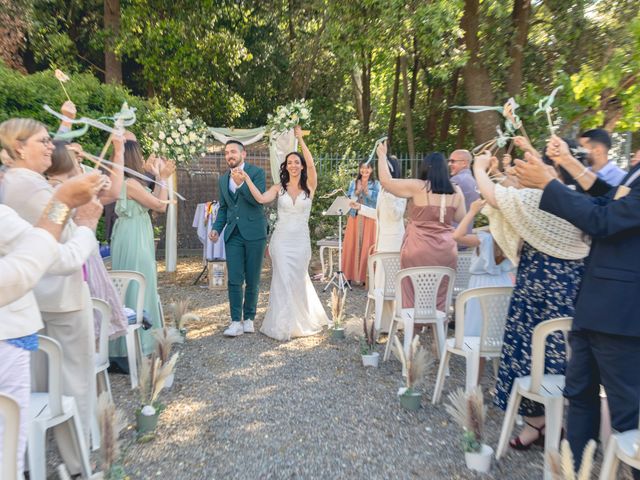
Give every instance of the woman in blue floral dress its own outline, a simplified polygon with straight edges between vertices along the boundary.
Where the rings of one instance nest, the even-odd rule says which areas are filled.
[[[474,170],[479,190],[490,206],[488,210],[491,231],[496,241],[510,260],[518,266],[515,285],[510,304],[504,334],[501,358],[496,387],[495,404],[505,411],[515,378],[530,375],[532,333],[535,327],[543,321],[565,316],[572,317],[574,313],[574,305],[583,273],[583,259],[588,254],[589,246],[585,237],[579,230],[559,218],[541,211],[538,207],[542,191],[538,190],[507,187],[492,183],[487,173],[492,158],[486,154],[475,158]],[[523,399],[519,413],[525,417],[526,424],[519,436],[510,441],[511,448],[522,450],[529,448],[532,444],[542,445],[544,438],[544,408],[542,404]],[[561,331],[548,336],[545,359],[545,373],[564,374],[565,366],[565,342]]]

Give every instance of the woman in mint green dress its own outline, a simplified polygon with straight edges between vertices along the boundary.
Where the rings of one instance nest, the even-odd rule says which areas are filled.
[[[157,182],[153,191],[135,177],[129,176],[126,172],[121,192],[115,208],[118,217],[113,230],[111,242],[112,270],[129,270],[139,272],[145,276],[146,284],[144,303],[144,309],[153,328],[160,327],[159,299],[157,289],[157,276],[153,230],[149,210],[161,213],[165,212],[167,205],[166,179],[176,170],[173,162],[166,162],[158,158],[151,158],[146,164],[139,145],[136,141],[128,140],[125,143],[124,162],[125,166],[141,173],[147,172],[155,176]],[[120,338],[110,342],[110,357],[127,357],[124,339]],[[140,329],[143,354],[147,355],[154,350],[154,340],[148,331]],[[126,306],[135,309],[138,287],[136,282],[132,282],[129,286],[125,302]]]

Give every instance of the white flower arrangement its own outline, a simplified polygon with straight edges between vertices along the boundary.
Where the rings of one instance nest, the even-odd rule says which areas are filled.
[[[194,156],[205,156],[206,148],[207,126],[199,119],[190,117],[188,111],[170,105],[167,109],[162,111],[163,115],[153,123],[151,127],[142,137],[142,144],[147,152],[175,161],[177,166],[186,166],[191,162]]]
[[[309,120],[310,116],[311,110],[304,99],[294,101],[286,105],[278,107],[274,115],[269,114],[267,118],[267,131],[277,135],[291,130],[296,126]]]

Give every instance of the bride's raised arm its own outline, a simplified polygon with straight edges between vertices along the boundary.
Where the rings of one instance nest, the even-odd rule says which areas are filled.
[[[254,198],[258,203],[263,204],[269,203],[275,200],[278,192],[280,188],[280,184],[275,184],[271,186],[268,190],[263,193],[260,191],[252,181],[249,175],[243,170],[243,180],[247,185],[251,193]]]
[[[309,187],[312,197],[316,189],[318,181],[317,172],[312,154],[304,141],[301,127],[297,125],[294,129],[294,134],[298,141],[302,151],[302,153],[306,163],[307,173],[307,186]]]

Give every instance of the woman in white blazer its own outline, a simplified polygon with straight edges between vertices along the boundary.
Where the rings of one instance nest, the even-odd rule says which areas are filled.
[[[85,255],[76,257],[74,265],[68,265],[64,273],[46,273],[33,290],[45,325],[44,333],[61,343],[63,351],[63,393],[75,397],[87,443],[96,392],[94,365],[95,349],[92,309],[89,290],[83,279],[82,266],[93,249],[98,247],[93,236],[92,247]],[[50,165],[53,146],[46,128],[39,122],[29,119],[11,119],[0,124],[0,140],[14,165],[6,172],[2,184],[2,202],[13,209],[27,222],[34,224],[53,196],[53,190],[42,174]],[[58,427],[54,431],[60,452],[71,474],[80,473],[80,464],[67,429]],[[76,212],[76,217],[95,216],[103,207],[93,200]],[[61,235],[61,241],[65,242],[71,238],[79,227],[69,219]],[[33,367],[39,384],[44,382],[45,374],[44,364]],[[69,213],[60,207],[53,211],[57,214]]]
[[[403,198],[399,198],[381,188],[377,201],[375,209],[352,201],[352,208],[358,210],[360,215],[377,220],[377,227],[375,247],[374,253],[399,253],[401,248],[405,231],[404,216],[407,200]],[[376,296],[375,307],[376,328],[381,332],[387,332],[393,312],[393,301],[384,301],[381,296],[384,286],[384,273],[381,268],[375,272],[374,285],[374,290],[380,294]],[[401,169],[398,160],[393,157],[387,157],[388,164],[393,178],[402,178]]]
[[[39,310],[32,289],[47,270],[64,273],[67,265],[77,264],[76,258],[85,256],[93,247],[94,237],[90,228],[80,227],[66,244],[60,245],[57,241],[64,227],[63,218],[55,215],[55,208],[74,208],[87,202],[95,193],[100,181],[99,175],[87,175],[61,187],[52,199],[34,227],[20,217],[15,211],[4,205],[0,205],[0,289],[0,356],[0,392],[8,394],[15,398],[20,406],[20,430],[16,460],[18,473],[22,471],[26,441],[26,432],[30,393],[30,350],[37,348],[36,332],[43,327]],[[0,452],[2,452],[2,429],[0,425]],[[0,458],[0,463],[12,460]]]

